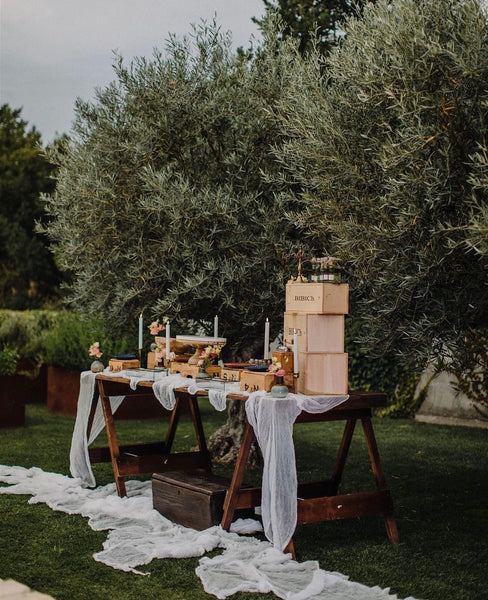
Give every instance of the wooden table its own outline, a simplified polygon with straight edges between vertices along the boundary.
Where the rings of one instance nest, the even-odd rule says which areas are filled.
[[[324,481],[298,484],[297,514],[297,524],[302,524],[379,514],[383,515],[389,540],[393,543],[399,543],[397,527],[393,514],[393,502],[386,483],[371,419],[373,408],[385,406],[387,397],[383,394],[370,392],[350,392],[349,399],[339,406],[324,413],[313,414],[302,411],[295,422],[301,423],[345,421],[345,426],[331,478]],[[207,448],[197,397],[209,395],[204,390],[192,395],[185,389],[175,389],[176,404],[170,416],[165,442],[136,444],[128,446],[119,446],[109,396],[140,396],[141,400],[152,395],[152,382],[140,382],[136,389],[132,390],[127,379],[97,375],[97,382],[107,429],[108,448],[94,448],[89,450],[91,462],[112,462],[116,486],[119,496],[127,495],[124,478],[129,475],[158,472],[201,469],[211,473],[211,458]],[[225,500],[221,524],[224,529],[229,530],[236,509],[246,509],[261,506],[261,487],[242,487],[249,452],[255,437],[253,428],[247,423],[233,475]],[[338,493],[353,434],[358,420],[361,423],[376,485],[375,491],[346,494]],[[194,425],[198,446],[197,452],[172,453],[172,446],[180,415],[186,410],[190,414]],[[96,405],[95,393],[88,428],[89,433]],[[230,399],[245,401],[248,397],[236,394],[228,395]],[[294,553],[292,539],[285,550]]]

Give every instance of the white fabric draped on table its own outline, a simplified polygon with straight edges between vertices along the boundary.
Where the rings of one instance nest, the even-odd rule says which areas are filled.
[[[283,551],[293,534],[297,521],[297,478],[293,437],[293,424],[302,410],[311,413],[322,413],[332,409],[347,400],[348,395],[334,396],[307,396],[299,394],[289,394],[284,398],[274,398],[264,392],[253,392],[246,403],[246,412],[247,418],[254,431],[263,455],[262,495],[261,502],[262,519],[265,535],[277,549]]]
[[[322,413],[332,409],[347,400],[348,396],[307,396],[299,394],[289,394],[284,398],[274,398],[265,392],[260,391],[251,393],[246,402],[246,415],[254,431],[263,455],[262,504],[261,508],[264,532],[269,541],[280,551],[284,549],[294,532],[297,520],[297,479],[293,438],[293,423],[302,410],[312,413]],[[95,383],[95,373],[82,372],[77,414],[70,455],[70,469],[72,476],[80,479],[82,484],[92,488],[96,484],[89,458],[88,447],[97,437],[105,425],[99,400],[89,439],[86,432]],[[224,389],[212,389],[212,381],[205,383],[176,374],[167,376],[162,374],[154,382],[152,388],[155,396],[166,409],[173,410],[176,401],[174,392],[175,388],[186,388],[193,394],[202,389],[208,391],[209,401],[216,410],[222,411],[226,408],[227,394],[248,394],[239,390],[239,383],[226,384]],[[110,397],[113,413],[119,407],[124,397]],[[132,377],[130,387],[134,390],[139,380]],[[124,371],[113,375],[107,371],[104,375],[109,374],[115,377],[125,377]]]
[[[100,401],[98,402],[89,438],[87,436],[87,426],[96,383],[95,378],[97,374],[90,371],[83,371],[81,375],[77,412],[70,453],[70,471],[73,477],[80,479],[82,484],[88,487],[94,487],[96,483],[89,457],[88,448],[98,436],[105,426],[103,412]],[[189,393],[195,393],[199,390],[207,389],[206,385],[200,385],[195,379],[185,378],[178,374],[168,375],[164,373],[157,373],[153,386],[154,394],[163,407],[169,410],[173,409],[176,401],[174,393],[174,388],[188,388]],[[216,410],[223,411],[226,407],[226,394],[231,393],[239,393],[239,383],[226,384],[225,391],[221,389],[208,389],[209,400]],[[103,371],[103,375],[118,378],[130,378],[130,388],[135,389],[139,381],[149,381],[143,377],[128,377],[125,371],[114,373],[107,370]],[[110,397],[111,411],[115,413],[124,399],[124,396]],[[212,385],[211,380],[207,386]]]

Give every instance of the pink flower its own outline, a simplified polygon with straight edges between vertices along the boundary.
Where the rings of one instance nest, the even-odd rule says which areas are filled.
[[[100,351],[99,344],[99,342],[94,342],[89,348],[89,356],[93,356],[98,359],[99,358],[104,354]]]
[[[151,336],[152,335],[157,335],[163,329],[163,325],[159,323],[159,320],[152,322],[149,326]]]
[[[273,363],[269,365],[268,370],[270,373],[274,373],[276,376],[276,372],[282,367],[281,362],[277,361],[278,360],[274,357],[273,356],[272,362]]]
[[[279,377],[283,377],[286,373],[287,372],[283,369],[279,369],[279,370],[275,372],[275,376]]]

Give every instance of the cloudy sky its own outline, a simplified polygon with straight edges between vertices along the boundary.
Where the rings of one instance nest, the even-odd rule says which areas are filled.
[[[231,31],[235,46],[246,46],[251,36],[259,37],[259,31],[250,18],[261,16],[264,10],[263,0],[0,0],[0,104],[8,103],[11,108],[22,108],[21,117],[40,131],[45,144],[61,133],[68,133],[71,127],[75,98],[90,99],[96,87],[103,87],[114,79],[112,67],[114,50],[118,51],[127,63],[134,56],[151,56],[155,46],[163,51],[170,32],[180,37],[191,32],[191,24],[197,24],[202,20],[211,21],[215,16],[222,29]]]

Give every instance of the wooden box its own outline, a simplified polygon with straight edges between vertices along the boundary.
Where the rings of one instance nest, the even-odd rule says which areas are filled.
[[[255,372],[243,370],[241,374],[240,383],[240,390],[250,392],[262,390],[268,392],[275,383],[275,375],[268,372]]]
[[[126,369],[140,368],[140,361],[137,359],[128,360],[114,359],[113,358],[109,360],[109,371],[116,373]]]
[[[152,477],[153,505],[156,510],[173,522],[199,530],[206,529],[214,525],[220,524],[223,513],[223,505],[226,493],[230,483],[227,479],[203,472],[179,472],[154,473]]]
[[[272,358],[281,364],[281,368],[282,368],[288,373],[293,373],[293,367],[294,363],[293,356],[293,352],[284,352],[272,351]],[[292,336],[292,344],[293,342],[293,334]]]
[[[147,357],[147,368],[149,369],[153,369],[159,366],[161,364],[160,363],[156,361],[155,352],[148,352]]]
[[[284,317],[283,342],[286,347],[293,347],[294,331],[296,330],[297,334],[298,348],[298,352],[313,352],[342,353],[344,350],[344,335],[345,319],[344,315],[314,314],[308,314],[285,312]]]
[[[220,377],[222,380],[232,382],[239,382],[241,377],[242,369],[234,368],[236,369],[222,367],[224,368],[221,369]]]
[[[349,284],[321,283],[288,283],[286,286],[286,312],[291,312],[313,314],[347,314],[349,309]]]
[[[170,366],[170,373],[180,373],[183,377],[187,377],[196,378],[202,369],[197,365],[190,365],[187,363],[175,361],[171,361]],[[207,367],[206,372],[208,374],[212,377],[216,376],[216,377],[220,376],[221,371],[221,367],[217,365]]]
[[[345,353],[299,353],[299,361],[300,375],[297,381],[297,386],[298,392],[309,395],[326,394],[348,394],[348,355]]]

